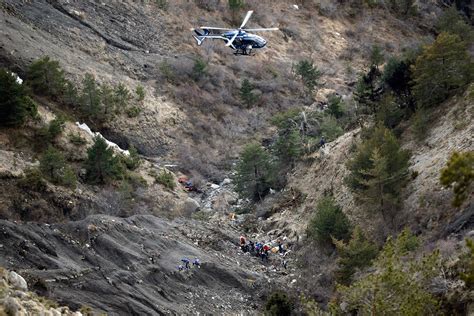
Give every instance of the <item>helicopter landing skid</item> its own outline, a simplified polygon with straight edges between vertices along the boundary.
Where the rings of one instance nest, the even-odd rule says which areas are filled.
[[[234,53],[234,55],[252,56],[256,55],[254,54],[256,53],[252,50],[248,51],[249,50],[236,50]]]

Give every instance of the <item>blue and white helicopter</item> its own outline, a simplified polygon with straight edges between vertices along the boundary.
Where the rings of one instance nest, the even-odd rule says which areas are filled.
[[[277,28],[266,28],[244,29],[244,27],[253,13],[253,11],[248,11],[241,25],[238,29],[223,28],[215,27],[202,26],[196,29],[192,27],[191,31],[194,31],[196,35],[193,36],[200,47],[205,39],[217,39],[224,40],[227,44],[224,46],[230,47],[235,50],[235,54],[251,55],[253,49],[263,48],[268,43],[265,39],[257,35],[249,33],[247,32],[274,31],[280,30]],[[224,33],[216,34],[215,31],[225,31]]]

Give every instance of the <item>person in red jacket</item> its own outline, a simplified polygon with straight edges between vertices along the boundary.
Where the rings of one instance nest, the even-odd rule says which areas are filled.
[[[241,249],[243,252],[247,252],[247,249],[246,240],[244,236],[240,236],[240,245]]]

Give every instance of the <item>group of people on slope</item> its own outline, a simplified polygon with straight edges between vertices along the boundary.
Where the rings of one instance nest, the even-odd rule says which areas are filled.
[[[196,258],[191,262],[188,258],[184,258],[182,259],[181,260],[182,264],[178,265],[178,271],[182,271],[191,269],[191,265],[192,263],[192,267],[200,268],[201,266],[200,260],[197,258]]]
[[[269,258],[269,252],[275,253],[279,253],[281,255],[285,255],[286,251],[280,238],[277,241],[277,245],[274,247],[272,247],[270,242],[266,243],[258,242],[254,243],[254,242],[250,240],[247,242],[245,236],[240,236],[240,245],[242,252],[247,253],[247,252],[258,257],[260,257],[262,262],[268,262]],[[286,270],[286,260],[283,260],[283,265]]]

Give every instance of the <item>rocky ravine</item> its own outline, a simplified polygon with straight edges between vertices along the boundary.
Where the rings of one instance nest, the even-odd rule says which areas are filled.
[[[236,243],[239,233],[229,225],[220,225],[189,220],[178,220],[167,222],[151,215],[139,215],[124,219],[102,215],[94,215],[80,221],[63,224],[41,224],[33,223],[23,224],[7,221],[0,221],[0,246],[2,250],[0,265],[17,271],[23,275],[29,283],[31,290],[76,309],[85,306],[114,315],[186,314],[207,313],[215,314],[256,313],[260,299],[267,289],[283,281],[286,273],[264,267],[257,259],[242,255]],[[193,258],[198,257],[202,263],[201,267],[178,273],[177,266],[183,257]],[[273,263],[279,262],[274,254]]]

